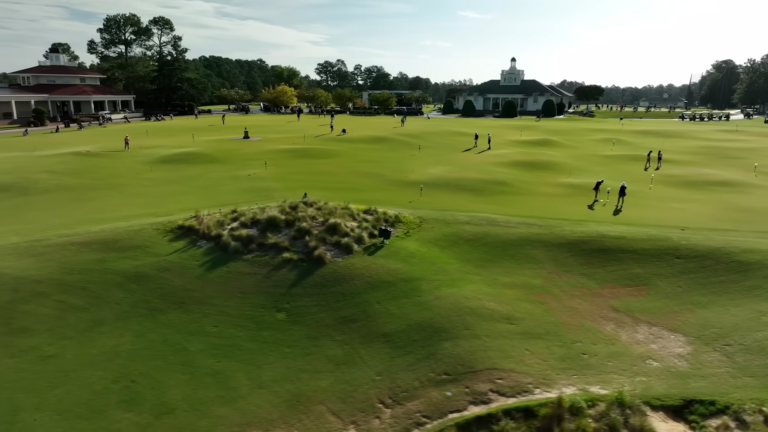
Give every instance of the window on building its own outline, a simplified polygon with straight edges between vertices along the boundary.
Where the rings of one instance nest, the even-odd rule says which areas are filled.
[[[538,103],[538,94],[534,94],[533,98],[533,102],[534,104]]]
[[[80,82],[81,84],[85,84],[86,82],[86,78],[80,78]]]

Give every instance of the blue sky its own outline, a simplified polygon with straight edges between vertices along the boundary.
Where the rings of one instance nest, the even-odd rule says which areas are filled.
[[[714,60],[730,58],[738,62],[768,54],[765,15],[768,3],[750,0],[731,3],[707,0],[578,1],[550,0],[545,2],[486,0],[294,0],[276,1],[248,0],[142,0],[135,2],[104,0],[77,3],[48,0],[3,0],[0,10],[0,71],[12,71],[35,65],[50,42],[68,42],[87,62],[86,41],[94,37],[104,15],[132,11],[146,20],[160,14],[172,19],[190,50],[190,56],[215,55],[249,59],[262,58],[271,64],[288,64],[314,76],[314,66],[322,60],[344,59],[351,68],[355,63],[383,65],[392,74],[400,71],[439,80],[471,78],[477,82],[496,78],[514,55],[527,77],[547,82],[569,79],[605,85],[681,84],[687,81],[691,73],[702,73]],[[747,41],[747,31],[757,36]]]

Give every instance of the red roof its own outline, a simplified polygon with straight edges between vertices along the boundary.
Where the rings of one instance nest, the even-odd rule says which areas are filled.
[[[46,94],[52,96],[125,96],[131,94],[126,92],[99,85],[45,84],[38,84],[32,86],[20,87],[25,91],[37,94]]]
[[[82,76],[92,76],[105,77],[103,74],[89,70],[71,66],[55,65],[51,66],[37,66],[21,70],[11,73],[11,75],[21,74],[34,75],[67,75],[71,76],[75,75]]]

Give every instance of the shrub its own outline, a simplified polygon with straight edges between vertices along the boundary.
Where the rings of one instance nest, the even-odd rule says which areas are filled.
[[[556,107],[557,109],[557,115],[559,116],[561,116],[565,113],[566,107],[565,103],[561,101],[562,102],[557,103]]]
[[[41,126],[45,126],[48,122],[48,113],[46,109],[42,107],[35,107],[32,111],[32,118]]]
[[[550,99],[546,99],[543,104],[541,111],[542,117],[549,118],[555,117],[557,115],[557,111],[556,106],[554,101]]]
[[[455,108],[454,103],[452,99],[447,99],[443,105],[442,114],[451,114],[455,113]]]
[[[33,119],[30,119],[28,123],[28,126],[31,127],[38,127],[40,126],[39,122]]]
[[[518,108],[516,102],[513,100],[506,100],[502,108],[500,118],[514,118],[518,117]]]
[[[320,248],[321,249],[316,249],[313,254],[313,259],[318,262],[324,264],[331,262],[332,258],[328,252],[324,249]]]
[[[475,117],[477,113],[477,111],[474,102],[471,100],[466,100],[463,105],[461,115],[464,117]]]

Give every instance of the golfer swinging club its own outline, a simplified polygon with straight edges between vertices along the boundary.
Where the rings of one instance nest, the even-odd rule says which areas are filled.
[[[595,191],[594,202],[598,202],[599,200],[598,198],[602,184],[604,183],[604,179],[600,179],[602,180],[596,182],[595,186],[593,188],[594,193]]]

